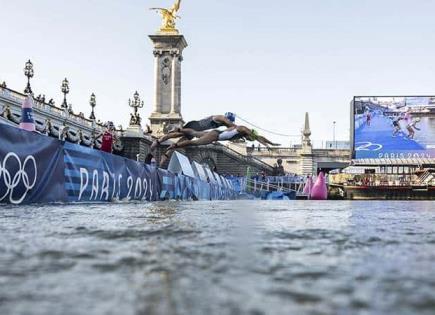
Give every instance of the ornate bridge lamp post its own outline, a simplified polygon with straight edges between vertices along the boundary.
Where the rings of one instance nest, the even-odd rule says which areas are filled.
[[[133,113],[130,113],[130,120],[129,125],[126,130],[122,134],[122,140],[125,146],[129,147],[127,157],[143,162],[145,162],[145,157],[149,152],[144,135],[141,125],[141,117],[137,110],[144,107],[144,102],[140,99],[138,91],[136,91],[133,96],[133,99],[128,100],[129,107],[133,108]]]
[[[134,97],[133,100],[129,99],[129,106],[133,108],[135,113],[131,114],[130,125],[140,126],[141,122],[141,119],[139,114],[138,111],[139,108],[143,108],[144,106],[144,102],[140,100],[139,93],[136,91],[133,96]]]
[[[30,79],[33,78],[34,74],[34,71],[32,62],[29,60],[25,63],[24,73],[28,80],[26,90],[25,88],[24,93],[29,94],[33,94],[30,84]]]
[[[92,93],[90,98],[90,102],[89,103],[92,109],[91,113],[89,117],[89,119],[94,120],[96,119],[94,111],[94,109],[96,106],[96,97],[94,93]]]
[[[68,108],[66,96],[69,92],[70,90],[69,85],[69,81],[65,78],[62,83],[61,88],[61,90],[64,95],[64,99],[62,104],[61,107],[66,109]]]

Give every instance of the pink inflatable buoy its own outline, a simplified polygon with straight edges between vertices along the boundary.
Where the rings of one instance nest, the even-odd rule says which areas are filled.
[[[328,196],[328,191],[326,183],[325,176],[323,172],[320,172],[315,183],[314,184],[311,191],[311,199],[316,200],[327,200]]]
[[[36,131],[35,127],[35,123],[33,117],[33,106],[34,104],[33,99],[31,95],[29,95],[24,101],[22,105],[22,110],[21,121],[19,127],[24,130],[32,132]]]

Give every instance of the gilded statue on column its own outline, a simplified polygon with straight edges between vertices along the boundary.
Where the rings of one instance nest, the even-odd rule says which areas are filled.
[[[149,10],[155,10],[159,12],[161,14],[162,18],[162,25],[160,29],[161,32],[166,33],[178,33],[178,31],[176,28],[176,22],[175,22],[177,18],[181,18],[180,17],[176,15],[180,8],[181,0],[176,0],[175,4],[169,9],[161,8],[152,8]]]

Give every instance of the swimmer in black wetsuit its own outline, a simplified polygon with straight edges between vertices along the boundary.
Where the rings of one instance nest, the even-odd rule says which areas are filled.
[[[272,142],[266,138],[258,134],[255,129],[250,129],[244,126],[234,126],[224,131],[214,130],[206,132],[200,131],[196,131],[192,129],[181,129],[180,131],[183,135],[186,140],[182,140],[170,146],[166,151],[162,158],[160,165],[163,165],[169,157],[169,156],[174,150],[178,148],[182,148],[192,146],[201,146],[211,144],[217,141],[233,141],[241,139],[245,139],[249,141],[257,141],[266,146],[277,146],[281,145]],[[189,141],[189,138],[194,139]]]
[[[393,130],[393,137],[396,137],[397,135],[401,130],[400,121],[404,119],[401,117],[398,118],[393,121],[394,132]]]
[[[212,129],[216,129],[220,127],[225,127],[229,128],[234,127],[235,118],[235,114],[229,112],[224,115],[218,115],[210,116],[201,120],[197,121],[191,121],[184,125],[182,129],[177,128],[177,129],[158,139],[154,141],[150,148],[152,152],[160,144],[170,139],[181,138],[191,140],[195,137],[190,136],[188,133],[182,132],[183,129],[188,129],[200,132]]]

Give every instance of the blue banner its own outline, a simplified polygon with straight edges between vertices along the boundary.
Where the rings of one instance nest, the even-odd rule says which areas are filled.
[[[123,200],[127,201],[132,200],[154,201],[160,199],[160,185],[158,179],[157,170],[138,162],[89,148],[69,143],[65,143],[64,148],[64,159],[65,167],[64,171],[65,179],[65,188],[68,202],[106,202],[118,200]]]
[[[152,201],[172,199],[177,200],[222,200],[235,198],[235,192],[215,184],[203,182],[197,178],[174,174],[168,171],[151,167],[142,163],[75,144],[64,142],[39,134],[0,124],[0,203],[22,204],[23,203],[84,202],[139,201]]]
[[[16,204],[27,203],[46,203],[60,201],[65,199],[63,168],[63,152],[58,140],[22,130],[17,128],[0,124],[0,202]]]

